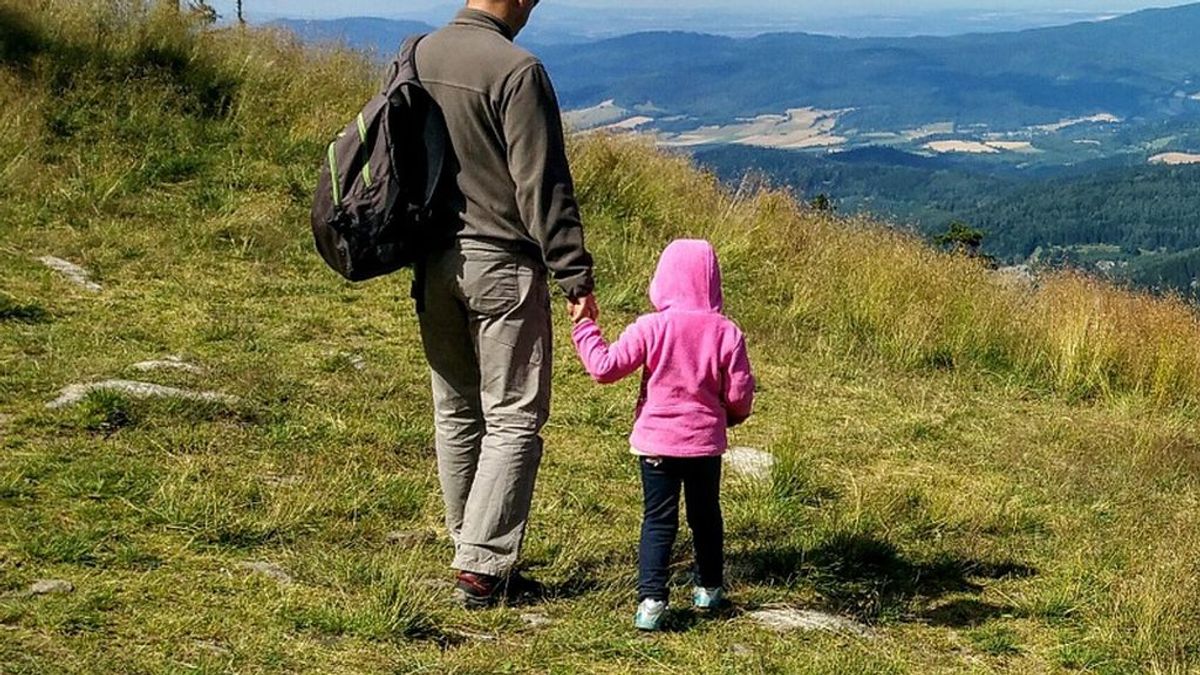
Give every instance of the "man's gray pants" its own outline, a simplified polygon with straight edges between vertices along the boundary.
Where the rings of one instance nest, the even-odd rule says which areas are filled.
[[[455,545],[454,569],[505,577],[514,567],[524,535],[543,446],[540,432],[549,415],[552,363],[550,297],[544,266],[528,254],[477,241],[459,240],[451,249],[433,255],[426,264],[420,325],[426,356],[431,367],[439,474],[445,505],[447,527]]]

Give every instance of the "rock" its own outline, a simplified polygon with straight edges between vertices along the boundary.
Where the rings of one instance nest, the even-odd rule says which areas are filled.
[[[730,648],[732,653],[737,656],[747,656],[752,654],[754,651],[745,645],[739,643],[735,643]]]
[[[330,364],[334,369],[339,370],[348,365],[355,370],[362,371],[367,368],[367,364],[366,360],[363,356],[349,352],[339,351],[328,351],[324,353],[330,360]]]
[[[52,256],[46,256],[38,259],[42,264],[63,275],[71,282],[91,292],[100,292],[103,287],[91,280],[89,271],[71,262]]]
[[[293,475],[282,475],[271,473],[263,476],[263,483],[270,487],[278,488],[283,487],[292,487],[298,485],[303,481],[302,477]]]
[[[485,633],[463,629],[447,629],[446,632],[459,637],[465,640],[482,641],[496,641],[499,636],[489,633]]]
[[[756,480],[770,480],[771,472],[776,460],[774,456],[764,451],[746,447],[735,447],[728,450],[724,457],[725,464],[737,474]]]
[[[542,613],[530,612],[520,614],[520,619],[527,625],[533,628],[542,628],[550,625],[554,622],[549,617]]]
[[[284,585],[291,584],[293,581],[292,577],[278,564],[269,562],[244,562],[238,564],[238,568],[267,576]]]
[[[56,409],[76,404],[84,400],[90,393],[98,391],[108,391],[126,394],[135,398],[167,398],[234,405],[240,400],[236,397],[216,392],[194,391],[135,381],[117,380],[108,380],[99,382],[69,385],[61,390],[59,398],[47,404],[47,408]]]
[[[232,653],[230,649],[214,641],[197,640],[193,643],[197,650],[212,657],[221,658],[229,657]]]
[[[388,545],[409,548],[419,546],[433,541],[434,537],[431,533],[422,531],[392,531],[385,534],[385,541]]]
[[[137,363],[132,366],[135,369],[144,372],[148,372],[158,370],[179,370],[194,374],[202,374],[204,369],[196,365],[185,362],[181,357],[175,356],[168,356],[161,360],[150,360]]]
[[[769,608],[748,613],[751,618],[770,629],[782,632],[797,630],[812,631],[820,631],[864,637],[869,637],[872,633],[867,626],[846,618],[814,610],[802,610],[791,608]]]
[[[1013,286],[1025,288],[1033,288],[1036,284],[1036,276],[1029,265],[1025,264],[1010,266],[997,269],[995,273],[997,277],[1003,282]]]
[[[74,585],[70,582],[65,580],[38,580],[30,586],[28,593],[33,596],[53,594],[67,594],[72,593],[75,589]]]

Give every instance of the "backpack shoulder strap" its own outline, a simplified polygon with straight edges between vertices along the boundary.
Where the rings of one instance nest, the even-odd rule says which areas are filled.
[[[403,43],[392,65],[384,93],[392,105],[405,105],[423,108],[425,113],[423,129],[423,141],[426,151],[427,166],[426,188],[423,206],[428,208],[432,203],[444,169],[449,142],[445,122],[440,109],[421,85],[416,62],[417,47],[427,34],[410,36]]]
[[[387,96],[394,104],[398,104],[396,97],[402,94],[402,88],[406,85],[419,85],[416,63],[416,56],[417,46],[427,35],[421,34],[409,37],[402,44],[396,57],[391,65],[383,94]]]
[[[424,126],[424,138],[427,156],[427,180],[424,206],[428,208],[432,205],[435,194],[439,186],[445,166],[445,161],[449,143],[445,122],[437,105],[432,103],[427,108],[426,122]]]

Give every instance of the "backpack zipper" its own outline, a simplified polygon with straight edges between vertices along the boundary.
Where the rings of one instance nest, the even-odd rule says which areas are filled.
[[[340,207],[341,205],[341,197],[339,187],[339,180],[335,149],[336,141],[332,141],[328,147],[328,158],[331,174],[331,186],[334,205]]]
[[[367,131],[363,114],[360,112],[357,118],[357,124],[362,145],[363,167],[361,174],[366,187],[371,187],[371,181],[369,165],[370,156],[367,144]]]

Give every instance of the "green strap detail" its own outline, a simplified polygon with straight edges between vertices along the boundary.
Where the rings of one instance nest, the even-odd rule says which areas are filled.
[[[371,187],[371,178],[369,166],[369,151],[367,145],[367,129],[363,115],[360,112],[357,118],[357,124],[362,145],[363,167],[361,174],[363,180],[366,187]]]
[[[335,142],[331,142],[328,147],[328,158],[331,174],[331,184],[333,201],[336,206],[341,206],[341,197],[339,189],[339,181],[335,151]]]

